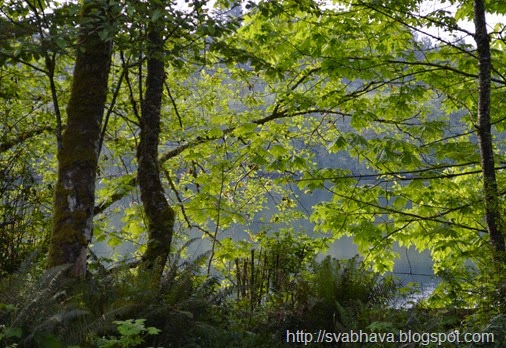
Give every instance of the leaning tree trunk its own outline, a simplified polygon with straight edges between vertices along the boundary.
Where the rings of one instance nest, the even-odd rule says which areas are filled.
[[[67,109],[67,125],[62,140],[62,147],[58,154],[58,178],[55,191],[53,226],[49,250],[48,263],[49,267],[65,264],[72,264],[70,274],[75,277],[84,277],[87,269],[86,262],[88,245],[92,237],[95,184],[98,160],[100,131],[107,93],[108,76],[111,60],[111,42],[102,40],[98,34],[106,21],[105,4],[99,0],[85,0],[81,14],[81,31],[78,38],[77,53],[70,99]]]
[[[137,148],[138,170],[138,181],[143,205],[147,220],[147,227],[148,237],[147,248],[142,259],[141,268],[154,270],[159,277],[163,271],[170,251],[174,227],[175,213],[166,200],[160,177],[160,172],[158,158],[158,149],[160,129],[160,117],[161,105],[164,82],[164,72],[162,26],[158,23],[151,23],[148,35],[148,46],[150,50],[148,54],[146,86],[145,96],[141,106],[141,122],[140,141]]]
[[[477,130],[480,148],[484,195],[484,200],[486,219],[489,234],[496,257],[502,257],[505,251],[505,243],[504,236],[502,232],[502,226],[499,195],[495,170],[494,153],[492,140],[490,114],[491,92],[491,68],[492,68],[490,47],[485,18],[485,4],[484,0],[474,0],[475,39],[477,46],[479,70],[479,80],[478,119]]]

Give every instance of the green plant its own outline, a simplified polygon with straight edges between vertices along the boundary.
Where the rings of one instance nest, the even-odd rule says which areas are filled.
[[[185,258],[184,254],[188,247],[196,240],[190,240],[183,243],[177,250],[173,252],[159,282],[153,281],[152,270],[142,269],[133,270],[126,265],[111,272],[102,280],[99,276],[84,293],[87,308],[93,309],[94,316],[99,317],[100,312],[106,312],[114,307],[129,306],[130,310],[124,312],[113,320],[126,320],[130,318],[144,318],[146,328],[155,326],[160,330],[159,334],[145,336],[143,344],[148,346],[169,347],[182,347],[193,344],[200,344],[204,346],[209,346],[208,342],[213,340],[217,333],[208,314],[209,310],[219,299],[219,282],[215,277],[205,276],[205,263],[208,258],[209,254],[203,254],[193,258]],[[113,337],[115,328],[102,324],[101,330],[94,330],[95,336]]]
[[[2,347],[10,348],[17,347],[18,344],[13,341],[18,342],[21,337],[23,333],[21,328],[17,327],[10,327],[3,324],[0,327],[0,343]],[[0,313],[5,314],[15,311],[16,307],[11,304],[6,304],[0,303]]]
[[[66,275],[67,266],[56,267],[42,272],[38,269],[38,264],[28,263],[15,274],[3,279],[0,283],[0,338],[0,344],[6,345],[16,343],[21,347],[68,347],[79,344],[87,347],[89,343],[96,336],[108,332],[113,329],[112,322],[120,317],[126,317],[135,307],[135,303],[131,303],[126,296],[121,296],[118,291],[119,285],[123,279],[121,272],[90,275],[85,282],[69,279]]]
[[[216,257],[229,266],[222,268],[222,273],[233,286],[236,295],[235,297],[245,310],[252,312],[269,302],[279,304],[290,303],[295,306],[299,296],[297,285],[301,275],[314,260],[318,252],[324,248],[325,240],[321,238],[312,238],[305,233],[298,233],[291,229],[281,229],[277,232],[271,233],[264,231],[255,236],[258,242],[256,244],[243,241],[236,243],[229,239],[223,240]]]
[[[122,321],[113,321],[117,326],[119,337],[99,338],[97,339],[97,343],[100,348],[114,348],[119,347],[123,348],[134,347],[144,343],[144,338],[149,335],[156,335],[161,331],[154,327],[145,327],[145,323],[146,319],[129,319]]]
[[[399,284],[391,277],[383,277],[378,273],[368,270],[357,256],[348,260],[343,260],[327,257],[313,266],[311,282],[312,286],[312,298],[309,310],[308,319],[305,324],[311,327],[343,330],[365,328],[371,324],[375,308],[380,307],[385,309],[394,302],[398,293]]]
[[[0,309],[0,324],[4,325],[5,329],[2,335],[7,342],[11,342],[15,337],[20,347],[63,347],[66,330],[70,324],[80,320],[87,313],[74,306],[71,300],[71,291],[72,285],[65,276],[67,266],[56,267],[39,274],[35,267],[26,266],[17,273],[3,280],[0,286],[0,301],[4,303]]]

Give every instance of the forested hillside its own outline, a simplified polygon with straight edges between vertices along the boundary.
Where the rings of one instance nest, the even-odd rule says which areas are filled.
[[[38,1],[0,0],[0,345],[7,347],[266,347],[307,344],[309,336],[290,336],[290,332],[346,332],[392,333],[396,340],[368,342],[371,346],[438,345],[442,340],[399,341],[399,332],[437,333],[468,332],[491,334],[460,343],[464,346],[503,345],[506,328],[505,159],[506,3],[478,0],[421,1],[417,0],[289,1],[264,0],[257,2],[189,0],[184,2],[130,0]],[[442,281],[430,296],[410,302],[417,285],[405,287],[387,273],[394,268],[398,246],[431,253],[434,272]],[[330,244],[344,236],[352,238],[360,255],[348,261],[324,256]],[[102,242],[113,248],[131,242],[136,251],[105,258],[93,252],[92,244]],[[364,346],[358,341],[340,341],[332,335],[320,342],[338,346]],[[210,248],[197,255],[189,252],[198,239],[204,239]]]

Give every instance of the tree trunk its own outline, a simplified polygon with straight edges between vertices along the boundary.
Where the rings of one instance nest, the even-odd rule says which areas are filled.
[[[99,32],[106,20],[105,4],[98,0],[85,0],[81,14],[81,31],[78,38],[77,53],[70,99],[67,109],[67,125],[63,135],[61,151],[58,152],[58,178],[55,191],[53,225],[48,260],[49,267],[65,264],[72,264],[70,274],[75,277],[83,277],[86,273],[87,248],[92,236],[94,203],[95,199],[95,184],[98,160],[100,131],[107,93],[108,76],[111,60],[111,41],[106,42],[99,37]]]
[[[487,226],[493,248],[497,256],[504,254],[505,250],[505,245],[504,236],[502,232],[502,224],[500,210],[500,204],[498,188],[496,179],[494,155],[492,140],[490,114],[491,86],[491,57],[489,39],[486,26],[485,15],[485,4],[484,0],[474,0],[475,39],[477,46],[479,65],[479,82],[478,117],[477,129],[480,149],[483,179],[484,199]]]
[[[150,49],[147,66],[146,91],[141,107],[141,125],[140,140],[137,151],[138,167],[138,182],[140,189],[142,201],[148,224],[148,237],[147,248],[142,260],[141,267],[145,269],[153,269],[159,277],[163,271],[170,251],[174,227],[175,213],[166,200],[160,177],[160,172],[158,158],[158,148],[160,128],[160,114],[164,80],[163,41],[161,24],[151,23],[148,35],[148,45]]]

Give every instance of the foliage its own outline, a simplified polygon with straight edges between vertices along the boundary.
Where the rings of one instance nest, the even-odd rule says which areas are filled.
[[[304,274],[307,279],[306,287],[300,290],[305,291],[306,302],[299,304],[298,309],[299,314],[303,319],[299,318],[298,327],[313,329],[323,328],[336,331],[343,331],[353,329],[366,329],[372,321],[372,316],[376,308],[389,308],[399,296],[400,285],[391,277],[382,277],[377,273],[367,270],[362,262],[356,257],[349,260],[338,260],[327,256],[319,262],[313,264]]]
[[[258,237],[258,248],[249,248],[245,242],[240,249],[222,245],[217,254],[217,260],[228,259],[227,267],[222,268],[230,290],[230,297],[214,316],[230,318],[221,324],[227,329],[222,335],[221,345],[232,346],[271,346],[284,339],[279,335],[289,330],[306,329],[310,330],[325,328],[331,330],[368,329],[368,325],[375,320],[385,319],[385,308],[392,305],[399,296],[399,284],[391,277],[382,277],[377,273],[367,270],[365,264],[356,257],[350,260],[339,260],[328,257],[320,261],[317,260],[315,250],[322,250],[324,244],[316,239],[300,237],[296,238],[289,229],[279,233],[265,234]],[[234,339],[240,339],[244,345],[238,344]]]
[[[258,242],[256,247],[246,242],[241,243],[239,248],[229,240],[223,241],[218,249],[216,257],[218,266],[221,262],[223,266],[218,268],[227,278],[235,292],[236,298],[245,305],[245,309],[253,310],[257,307],[266,303],[287,302],[297,302],[297,280],[308,264],[314,260],[318,252],[324,249],[324,240],[314,239],[303,234],[298,235],[288,229],[273,233],[264,232],[255,236]]]
[[[48,119],[47,98],[43,98],[39,90],[30,81],[38,75],[28,69],[23,68],[1,67],[0,72],[0,83],[2,87],[0,115],[0,276],[6,276],[15,272],[31,254],[43,257],[43,248],[47,247],[47,235],[51,211],[50,204],[52,192],[51,187],[52,178],[50,173],[53,161],[51,154],[54,149],[49,134],[53,126],[52,120]],[[23,106],[27,104],[32,105],[27,109]]]
[[[331,329],[366,328],[373,330],[404,328],[432,331],[466,328],[504,330],[505,271],[490,234],[490,211],[503,212],[505,191],[504,92],[506,71],[504,22],[487,29],[491,55],[490,90],[491,156],[483,156],[480,123],[483,80],[477,36],[460,21],[475,18],[473,0],[445,1],[425,9],[420,1],[270,1],[248,2],[218,1],[213,9],[207,1],[190,1],[188,7],[141,1],[97,1],[105,15],[92,17],[84,26],[97,26],[93,33],[113,47],[104,118],[99,125],[96,203],[93,213],[94,242],[107,242],[107,250],[131,245],[133,252],[109,259],[88,260],[89,271],[83,283],[67,283],[63,267],[41,272],[45,265],[63,131],[69,126],[66,110],[73,79],[72,71],[78,52],[76,15],[86,7],[82,2],[0,0],[0,205],[1,341],[5,345],[78,344],[92,345],[96,337],[117,335],[115,321],[138,328],[157,327],[162,331],[145,337],[145,344],[168,346],[273,346],[283,328],[324,327]],[[146,234],[151,226],[139,197],[137,149],[146,89],[148,60],[162,58],[165,67],[159,126],[155,126],[161,189],[156,189],[175,212],[174,243],[182,245],[195,234],[210,251],[190,260],[172,246],[158,285],[149,270],[136,269],[146,252],[146,244],[160,242]],[[443,280],[429,297],[410,309],[394,309],[396,282],[380,275],[392,270],[398,258],[397,246],[431,252],[435,274]],[[344,236],[352,237],[362,257],[351,260],[318,259],[330,244]],[[486,188],[484,160],[495,159],[496,193]],[[153,25],[162,29],[163,49],[153,54],[147,40]],[[503,21],[506,10],[502,2],[486,2],[487,11]],[[28,257],[36,264],[30,272],[18,271]],[[69,203],[69,198],[56,192],[61,202]],[[505,237],[503,225],[495,238]],[[455,13],[443,6],[458,5]],[[486,203],[492,192],[493,204]]]
[[[1,343],[6,345],[14,343],[21,347],[36,347],[80,345],[84,347],[100,345],[130,347],[142,345],[143,340],[159,345],[166,346],[173,344],[181,346],[197,338],[192,334],[216,295],[216,282],[211,278],[202,281],[200,274],[206,255],[194,260],[182,260],[180,255],[170,262],[171,268],[165,272],[159,287],[154,284],[148,271],[140,274],[131,271],[127,264],[109,271],[104,270],[89,276],[86,282],[72,281],[65,277],[66,267],[54,268],[39,274],[30,269],[25,273],[13,276],[3,282],[0,294],[0,324],[2,328]],[[158,332],[155,326],[160,326],[163,330],[155,338],[149,337]],[[143,317],[147,319],[132,320],[131,317]]]
[[[69,266],[62,266],[45,271],[41,273],[28,268],[24,272],[10,276],[2,284],[0,295],[3,304],[1,314],[2,324],[5,329],[3,336],[6,344],[16,338],[15,342],[21,347],[40,347],[51,346],[58,347],[63,346],[61,338],[71,334],[70,326],[78,324],[87,313],[71,303],[69,294],[71,287],[64,274]]]
[[[154,327],[145,327],[144,325],[145,319],[130,319],[123,321],[114,321],[113,323],[117,325],[117,329],[120,336],[119,338],[115,338],[111,337],[107,338],[102,338],[98,340],[98,346],[101,348],[105,348],[122,347],[122,348],[138,346],[144,342],[144,337],[158,334],[160,330],[159,330]]]
[[[492,332],[497,339],[495,342],[495,346],[499,347],[505,344],[506,340],[506,319],[503,313],[490,319],[486,325],[479,328],[484,332]]]

